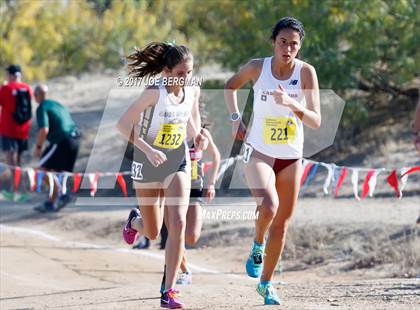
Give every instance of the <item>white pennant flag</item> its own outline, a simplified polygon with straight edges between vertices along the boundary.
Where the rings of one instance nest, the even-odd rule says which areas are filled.
[[[369,187],[369,196],[372,197],[373,197],[374,191],[376,187],[377,182],[377,178],[378,176],[382,171],[382,169],[376,169],[373,174],[368,183]]]
[[[35,188],[35,170],[31,168],[27,168],[27,173],[29,181],[30,190],[33,191]]]
[[[360,200],[360,198],[358,194],[358,179],[359,169],[355,168],[353,168],[352,171],[352,179],[351,177],[352,182],[354,195],[357,200]]]
[[[90,184],[91,189],[90,192],[91,197],[94,197],[96,193],[97,189],[97,187],[98,179],[99,175],[94,173],[90,173],[89,175],[88,173],[88,177]]]
[[[326,195],[328,195],[328,189],[332,181],[334,173],[334,168],[335,164],[328,164],[322,163],[320,164],[328,170],[328,174],[323,186],[323,190]]]
[[[68,173],[64,173],[63,179],[62,182],[62,188],[61,186],[62,191],[62,195],[65,195],[67,191],[67,186],[65,185],[67,185]]]
[[[53,196],[54,188],[54,176],[52,172],[47,172],[47,174],[49,185],[49,197],[51,198]]]
[[[402,197],[402,192],[405,187],[407,183],[408,178],[408,174],[406,175],[404,175],[401,179],[400,196],[399,198],[401,199]],[[400,172],[400,175],[402,175],[411,168],[403,167]]]

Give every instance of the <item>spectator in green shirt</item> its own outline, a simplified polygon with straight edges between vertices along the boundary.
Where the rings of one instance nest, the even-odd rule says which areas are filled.
[[[38,85],[34,91],[35,100],[39,104],[37,108],[36,115],[38,126],[38,132],[34,155],[40,159],[39,165],[41,169],[48,171],[61,172],[73,172],[74,165],[77,157],[80,143],[80,130],[78,129],[69,112],[64,106],[57,102],[46,98],[48,90],[47,85]],[[69,202],[70,198],[68,194],[60,196],[58,192],[59,185],[56,175],[54,178],[54,190],[53,194],[43,205],[35,207],[35,210],[40,212],[57,211],[63,207]],[[43,151],[43,147],[46,140],[50,143]]]

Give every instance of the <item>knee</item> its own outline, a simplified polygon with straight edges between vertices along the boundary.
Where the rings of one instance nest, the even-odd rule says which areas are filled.
[[[286,234],[289,223],[289,219],[279,219],[271,224],[270,229],[270,234],[273,234],[279,236],[283,236]]]
[[[185,240],[186,244],[191,246],[196,244],[197,243],[200,236],[198,235],[200,234],[194,233],[190,233],[185,235]]]
[[[179,235],[184,231],[185,231],[186,224],[186,220],[181,218],[176,218],[171,220],[168,230],[169,230],[171,234],[179,234]]]
[[[278,206],[278,201],[277,201],[271,197],[270,198],[269,196],[264,198],[262,204],[260,205],[259,212],[259,217],[264,217],[264,218],[272,220],[275,216],[277,212]]]
[[[145,230],[145,235],[148,239],[152,240],[156,240],[158,238],[159,234],[159,230],[157,228],[154,228],[150,229],[146,231]]]

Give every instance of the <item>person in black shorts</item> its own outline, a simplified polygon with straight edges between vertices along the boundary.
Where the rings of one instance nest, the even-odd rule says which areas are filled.
[[[217,181],[217,176],[219,169],[221,158],[220,153],[209,131],[203,126],[200,133],[209,140],[207,150],[213,164],[208,174],[206,185],[204,183],[204,174],[202,162],[202,154],[196,152],[194,147],[190,148],[191,170],[191,183],[190,200],[187,215],[185,238],[185,241],[188,246],[192,246],[196,244],[200,238],[202,226],[202,209],[203,197],[205,197],[209,203],[215,196],[215,185]],[[192,284],[192,273],[188,266],[186,255],[184,252],[180,267],[181,271],[176,283],[182,285],[188,285]]]
[[[41,169],[46,171],[63,172],[73,172],[74,165],[76,161],[79,149],[81,133],[72,118],[68,110],[64,106],[57,102],[46,98],[48,90],[47,85],[38,85],[34,91],[35,100],[39,103],[36,113],[38,128],[38,132],[34,155],[40,159],[39,165]],[[52,195],[44,204],[33,208],[39,212],[46,212],[57,211],[63,207],[69,202],[70,198],[69,194],[61,195],[58,191],[59,186],[57,177],[54,175],[54,190]],[[44,144],[47,139],[49,145],[43,150]]]

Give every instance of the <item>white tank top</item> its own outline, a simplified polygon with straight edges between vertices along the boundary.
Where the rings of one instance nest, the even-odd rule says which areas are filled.
[[[287,91],[288,95],[304,106],[306,105],[304,94],[302,90],[301,79],[301,70],[303,63],[300,59],[295,59],[295,66],[292,74],[288,80],[279,80],[274,77],[272,73],[271,66],[272,56],[264,59],[262,70],[260,75],[253,87],[254,91],[253,112],[253,122],[246,141],[256,150],[270,157],[282,159],[293,159],[302,158],[304,137],[303,132],[303,125],[300,119],[287,107],[276,104],[272,95],[274,90],[280,85]]]
[[[159,85],[159,98],[157,103],[153,106],[145,110],[141,115],[139,124],[140,128],[140,136],[153,147],[169,152],[178,148],[183,145],[186,146],[187,125],[195,99],[194,91],[193,87],[184,87],[184,99],[180,104],[173,101],[166,90],[165,86]]]

